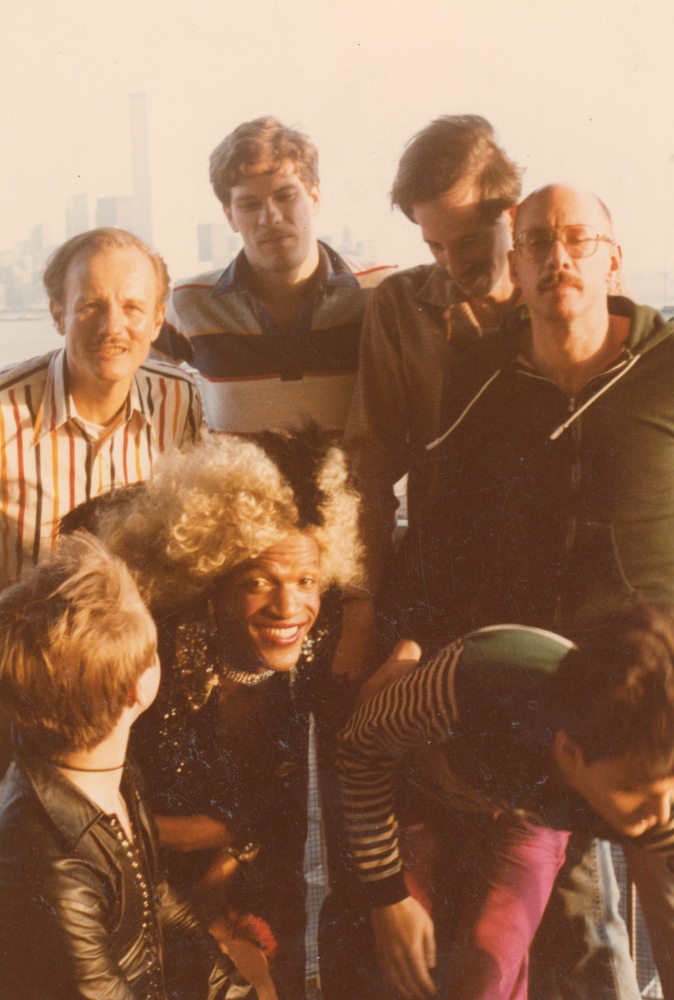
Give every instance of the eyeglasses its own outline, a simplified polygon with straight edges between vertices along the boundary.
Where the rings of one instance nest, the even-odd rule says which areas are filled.
[[[610,237],[596,233],[592,228],[584,225],[570,225],[556,228],[533,228],[522,232],[515,239],[515,246],[526,260],[540,262],[546,259],[556,241],[560,241],[571,258],[589,257],[596,252],[599,242],[605,242],[610,244],[614,242]]]

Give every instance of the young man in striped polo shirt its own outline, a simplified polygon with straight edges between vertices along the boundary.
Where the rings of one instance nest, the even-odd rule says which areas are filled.
[[[218,430],[239,433],[296,427],[309,418],[337,436],[344,427],[357,366],[359,338],[369,289],[391,270],[387,267],[365,266],[362,261],[345,260],[315,236],[315,220],[319,206],[318,150],[308,137],[269,116],[241,124],[210,154],[210,179],[232,230],[242,236],[243,249],[228,267],[175,283],[165,324],[155,349],[174,360],[185,360],[199,371],[207,425]]]
[[[153,463],[160,452],[195,439],[201,425],[201,408],[194,378],[172,365],[147,361],[150,345],[158,335],[164,316],[169,279],[164,260],[131,233],[115,229],[97,229],[75,236],[55,251],[46,267],[44,281],[55,326],[64,339],[63,347],[0,372],[0,588],[17,579],[55,547],[60,519],[75,506],[114,487],[143,480],[151,474]]]

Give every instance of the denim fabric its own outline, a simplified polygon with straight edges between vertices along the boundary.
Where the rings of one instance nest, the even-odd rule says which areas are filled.
[[[572,834],[567,850],[567,861],[561,871],[531,951],[529,1000],[638,1000],[640,994],[630,953],[626,927],[618,912],[619,892],[613,869],[608,842],[593,839],[589,834]]]
[[[664,1000],[674,1000],[674,873],[666,853],[640,849],[633,845],[623,845],[628,874],[635,884],[650,938],[653,954],[660,978]]]

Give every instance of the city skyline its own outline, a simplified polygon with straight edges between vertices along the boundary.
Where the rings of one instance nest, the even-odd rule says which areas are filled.
[[[222,225],[225,219],[208,183],[208,154],[238,122],[269,113],[304,129],[317,143],[321,156],[322,199],[319,232],[339,236],[346,225],[363,241],[375,241],[381,260],[405,266],[430,259],[416,228],[389,207],[388,194],[403,144],[432,118],[442,113],[479,112],[493,123],[505,148],[525,169],[525,192],[551,180],[565,180],[595,189],[610,206],[625,254],[625,272],[638,297],[657,305],[674,295],[674,66],[669,49],[674,10],[662,0],[569,0],[563,5],[543,5],[531,0],[483,0],[469,7],[446,0],[419,0],[413,10],[401,0],[345,0],[338,8],[324,0],[298,0],[282,8],[269,0],[253,0],[245,7],[205,0],[194,10],[175,0],[118,3],[113,14],[82,0],[71,0],[58,10],[29,0],[8,10],[0,45],[7,102],[0,112],[0,124],[8,151],[0,164],[0,250],[10,249],[39,221],[57,243],[66,236],[64,206],[79,193],[87,193],[91,225],[97,197],[132,197],[134,169],[128,139],[128,95],[146,93],[153,195],[153,240],[177,278],[198,271],[196,225]]]

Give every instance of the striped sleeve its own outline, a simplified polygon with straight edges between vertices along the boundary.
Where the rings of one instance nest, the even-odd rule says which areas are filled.
[[[464,645],[459,641],[418,667],[405,678],[387,686],[358,710],[340,736],[338,761],[345,815],[354,858],[369,904],[375,906],[387,905],[406,897],[398,848],[398,827],[395,815],[393,795],[396,764],[405,754],[445,742],[456,724],[457,710],[454,694],[454,676]]]

